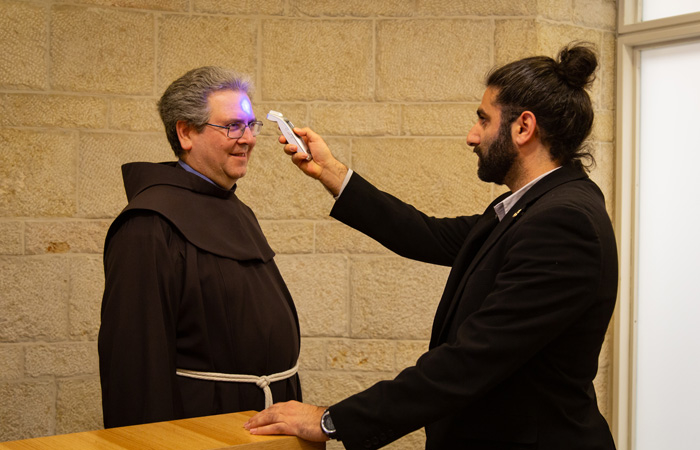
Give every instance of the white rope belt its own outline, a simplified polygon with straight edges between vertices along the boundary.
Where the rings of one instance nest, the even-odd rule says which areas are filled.
[[[176,374],[181,376],[198,379],[213,381],[233,382],[244,383],[253,383],[263,390],[265,397],[265,409],[273,404],[273,399],[271,391],[269,387],[271,383],[287,379],[293,376],[298,372],[299,362],[297,362],[295,366],[286,371],[270,375],[257,376],[253,375],[237,374],[231,374],[211,372],[204,372],[182,369],[176,369]]]

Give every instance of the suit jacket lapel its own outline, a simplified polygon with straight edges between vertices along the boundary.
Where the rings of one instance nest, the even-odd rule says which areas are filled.
[[[503,200],[510,194],[505,194],[496,199],[485,211],[482,218],[476,225],[482,224],[482,228],[471,233],[455,263],[451,272],[439,306],[436,315],[431,337],[431,348],[442,342],[450,326],[450,320],[460,300],[467,281],[481,260],[509,227],[524,216],[529,206],[547,192],[564,183],[572,180],[587,177],[584,173],[579,170],[568,167],[562,167],[544,178],[529,189],[500,222],[495,217],[493,206]]]
[[[498,219],[492,206],[502,200],[507,195],[503,195],[494,201],[484,212],[474,226],[456,258],[447,281],[445,288],[434,319],[431,337],[431,347],[436,343],[443,326],[444,322],[447,317],[457,293],[463,288],[464,275],[471,262],[489,235],[498,224]]]

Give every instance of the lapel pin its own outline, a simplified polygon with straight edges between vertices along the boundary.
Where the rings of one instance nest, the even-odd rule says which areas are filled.
[[[519,209],[518,211],[513,214],[513,218],[515,218],[522,210],[523,209]]]

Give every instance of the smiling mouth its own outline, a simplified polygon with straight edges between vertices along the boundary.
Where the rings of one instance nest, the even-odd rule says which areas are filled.
[[[247,145],[236,145],[229,154],[234,157],[241,158],[245,158],[249,155],[251,148],[246,144]]]

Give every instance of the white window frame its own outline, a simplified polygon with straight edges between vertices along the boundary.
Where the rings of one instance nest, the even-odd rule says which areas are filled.
[[[636,279],[637,267],[636,250],[638,246],[637,206],[639,182],[638,156],[639,152],[639,64],[641,50],[678,43],[700,41],[700,13],[686,14],[681,16],[641,22],[640,0],[619,0],[618,12],[617,71],[616,94],[616,118],[615,229],[617,234],[620,263],[620,281],[618,302],[614,322],[614,354],[612,396],[613,410],[611,426],[618,450],[635,450],[635,398],[636,384],[634,368],[636,355],[635,338],[637,286]]]

